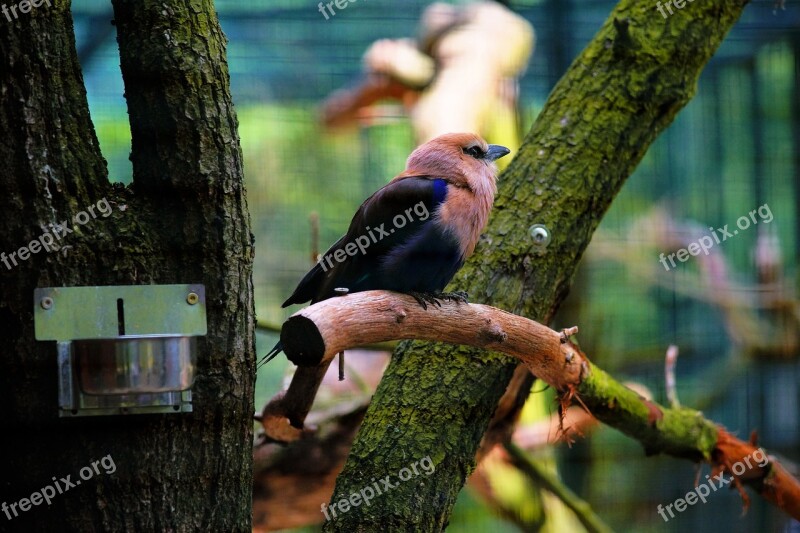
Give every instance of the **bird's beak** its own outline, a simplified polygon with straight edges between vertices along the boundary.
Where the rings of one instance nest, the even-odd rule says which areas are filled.
[[[494,161],[505,156],[510,153],[509,149],[503,146],[499,145],[490,144],[488,147],[485,158],[490,161]]]

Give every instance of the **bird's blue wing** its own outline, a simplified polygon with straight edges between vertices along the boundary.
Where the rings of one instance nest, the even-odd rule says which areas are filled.
[[[304,278],[283,306],[308,301],[316,302],[333,296],[335,288],[342,287],[352,292],[377,289],[426,292],[441,291],[461,265],[460,249],[455,238],[436,224],[436,211],[446,199],[448,187],[446,180],[422,176],[410,176],[393,180],[366,200],[355,214],[346,235],[339,239]]]

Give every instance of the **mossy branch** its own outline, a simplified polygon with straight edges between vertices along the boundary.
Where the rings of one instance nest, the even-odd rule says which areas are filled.
[[[592,364],[576,345],[566,337],[578,328],[560,333],[534,321],[489,306],[448,301],[423,309],[411,296],[385,291],[368,291],[323,301],[295,313],[283,325],[281,338],[287,357],[298,365],[327,367],[334,356],[342,350],[364,344],[400,339],[436,340],[497,351],[516,358],[561,394],[562,407],[566,408],[574,398],[602,422],[641,442],[648,455],[662,453],[691,460],[709,462],[715,470],[733,474],[737,487],[746,484],[792,517],[800,519],[800,482],[790,475],[773,458],[763,467],[754,464],[737,475],[731,468],[757,452],[756,444],[740,441],[695,410],[687,408],[666,408],[644,398]],[[311,371],[302,367],[298,371]]]

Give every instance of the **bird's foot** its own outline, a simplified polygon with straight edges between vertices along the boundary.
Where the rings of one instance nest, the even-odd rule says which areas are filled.
[[[462,290],[449,293],[437,292],[431,293],[415,292],[411,292],[408,294],[415,298],[422,307],[427,310],[427,304],[430,303],[435,305],[441,308],[441,301],[454,301],[458,303],[468,303],[468,294]]]
[[[436,293],[435,297],[442,300],[448,300],[466,304],[468,303],[468,293],[464,291],[455,291],[450,293]]]
[[[435,293],[419,292],[413,291],[408,293],[411,296],[420,304],[423,309],[427,310],[428,303],[441,307],[441,302],[437,298],[437,294],[441,293]]]

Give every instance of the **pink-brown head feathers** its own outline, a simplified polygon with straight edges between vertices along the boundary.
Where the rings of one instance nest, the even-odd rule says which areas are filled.
[[[405,176],[426,176],[432,179],[443,178],[448,184],[448,192],[446,200],[441,206],[436,217],[438,223],[457,238],[461,247],[462,257],[466,259],[472,253],[480,235],[487,223],[496,191],[496,170],[495,160],[509,153],[507,148],[497,145],[490,145],[479,136],[471,133],[450,133],[435,138],[414,150],[408,159],[406,169],[398,178]]]
[[[491,188],[492,196],[496,190],[495,182],[496,172],[495,160],[509,153],[507,148],[497,145],[490,145],[478,135],[470,133],[449,133],[437,137],[415,149],[408,158],[406,168],[402,175],[425,175],[443,178],[456,187],[466,187],[475,191]]]

